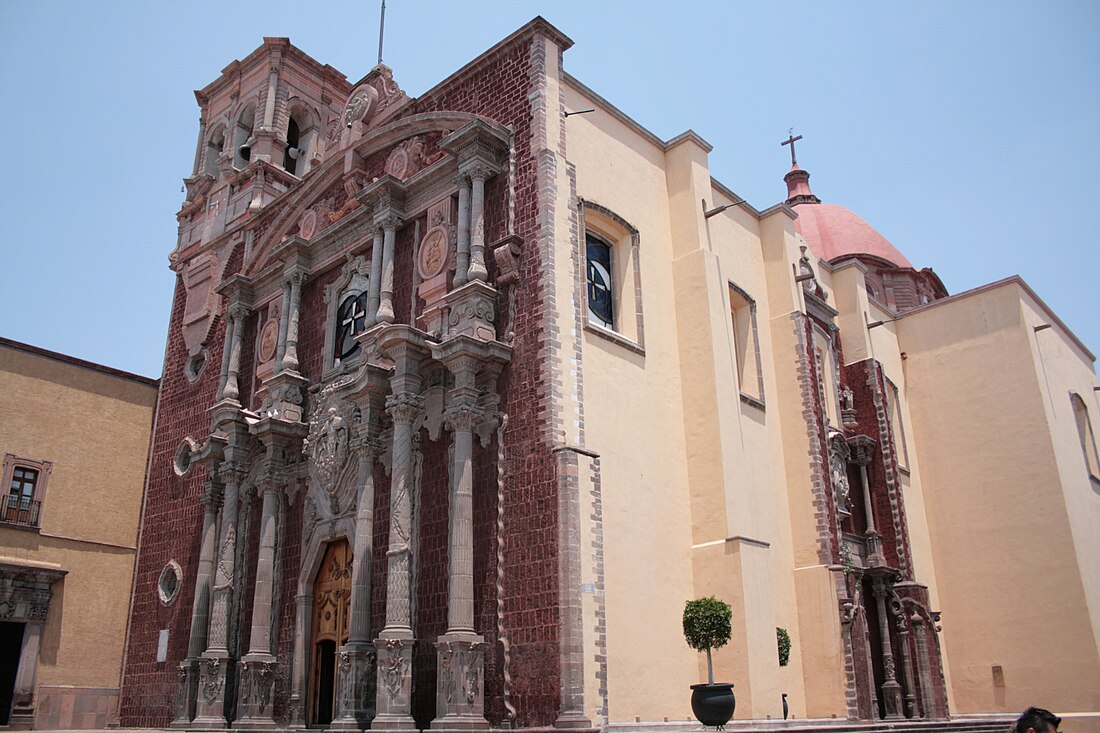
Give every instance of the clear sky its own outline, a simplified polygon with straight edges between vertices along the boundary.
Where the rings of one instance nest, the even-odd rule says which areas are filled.
[[[1091,349],[1100,353],[1097,234],[1089,223],[1098,206],[1092,151],[1100,142],[1100,1],[1035,2],[648,2],[622,0],[480,1],[387,0],[385,59],[404,91],[416,97],[536,15],[542,15],[576,42],[565,56],[566,70],[665,140],[691,127],[713,145],[711,174],[761,210],[784,199],[789,153],[779,145],[790,127],[803,136],[797,155],[820,199],[852,208],[895,244],[918,267],[932,266],[953,293],[1019,273]],[[166,259],[175,242],[182,178],[192,173],[199,114],[192,92],[214,80],[229,62],[247,56],[267,36],[289,36],[295,45],[356,81],[372,68],[377,56],[378,0],[335,3],[272,0],[211,2],[0,0],[0,94],[4,136],[0,172],[0,335],[144,375],[160,376],[174,281]]]

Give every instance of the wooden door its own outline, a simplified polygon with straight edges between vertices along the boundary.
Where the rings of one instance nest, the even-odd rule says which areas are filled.
[[[338,652],[338,647],[347,642],[350,613],[352,565],[353,560],[351,547],[345,538],[331,543],[327,547],[322,563],[314,580],[312,650],[312,677],[309,721],[314,724],[326,724],[332,721],[335,710]]]

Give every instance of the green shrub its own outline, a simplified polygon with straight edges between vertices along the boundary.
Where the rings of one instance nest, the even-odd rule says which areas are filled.
[[[711,650],[722,647],[729,641],[732,634],[731,619],[732,610],[729,605],[713,597],[699,599],[686,602],[683,616],[683,632],[688,645],[696,651],[706,651],[708,664],[708,682],[714,684]]]
[[[789,663],[791,647],[791,642],[790,637],[786,629],[777,626],[776,630],[778,649],[779,666],[785,666]]]

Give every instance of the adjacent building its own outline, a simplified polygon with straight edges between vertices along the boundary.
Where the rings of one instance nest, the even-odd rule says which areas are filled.
[[[122,657],[137,546],[147,456],[157,395],[157,381],[0,338],[0,390],[5,396],[0,429],[4,495],[0,496],[0,724],[16,728],[102,728],[117,715]]]
[[[196,94],[203,120],[171,261],[177,280],[148,477],[121,700],[121,724],[198,729],[322,726],[333,729],[613,728],[690,719],[689,686],[705,678],[705,659],[684,644],[679,623],[685,600],[714,594],[733,606],[733,640],[715,656],[717,675],[736,684],[738,718],[799,717],[899,720],[1014,711],[1034,703],[1086,717],[1100,712],[1100,480],[1093,427],[1100,418],[1093,356],[1018,277],[951,296],[931,269],[919,269],[854,212],[819,200],[792,154],[785,201],[759,212],[709,174],[710,144],[691,131],[662,141],[563,69],[569,38],[538,17],[417,98],[408,97],[384,64],[355,81],[273,37]],[[778,628],[792,640],[789,664],[777,655]],[[180,577],[180,592],[166,599],[165,578]]]

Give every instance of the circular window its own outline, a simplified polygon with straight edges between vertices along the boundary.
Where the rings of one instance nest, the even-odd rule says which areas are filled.
[[[197,444],[190,438],[185,438],[175,456],[173,468],[177,476],[183,476],[189,471],[193,464],[192,455],[198,448]]]
[[[171,605],[177,597],[182,584],[182,578],[183,576],[181,568],[174,560],[170,560],[160,574],[157,585],[158,593],[161,603],[165,605]]]
[[[189,382],[195,382],[201,375],[205,367],[208,360],[208,351],[204,349],[198,353],[192,356],[187,361],[185,367],[185,374]]]

